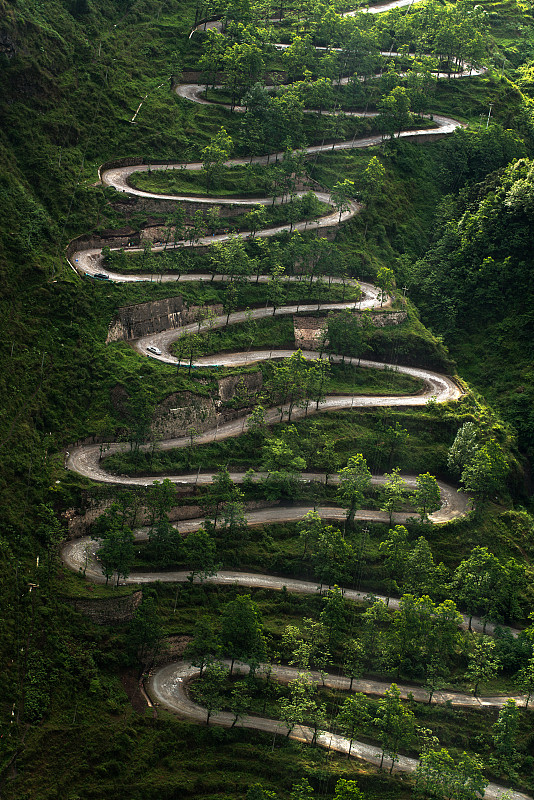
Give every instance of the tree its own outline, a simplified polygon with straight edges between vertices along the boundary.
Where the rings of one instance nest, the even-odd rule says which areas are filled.
[[[368,209],[372,208],[377,199],[380,195],[384,184],[386,171],[384,167],[377,156],[373,156],[370,160],[362,176],[362,187],[360,194]]]
[[[303,541],[304,545],[303,554],[304,558],[306,555],[308,546],[311,542],[312,549],[313,549],[322,530],[322,522],[318,513],[314,510],[309,510],[298,524],[299,536]]]
[[[258,404],[252,410],[247,419],[246,426],[250,433],[260,440],[264,438],[266,425],[265,409],[262,405]]]
[[[129,574],[134,558],[134,536],[132,530],[124,525],[120,527],[110,527],[106,532],[101,539],[101,544],[98,553],[98,558],[102,566],[102,571],[106,578],[106,585],[115,572],[116,574],[116,585],[119,585],[120,578],[127,578]]]
[[[310,383],[314,373],[314,365],[307,360],[299,348],[290,358],[284,359],[279,363],[274,363],[272,367],[272,374],[267,386],[274,396],[281,404],[288,404],[288,421],[290,421],[293,410],[296,405],[303,404],[310,394]],[[283,409],[281,409],[281,417],[283,414]]]
[[[216,550],[215,543],[212,538],[204,529],[200,528],[199,530],[189,533],[185,541],[184,548],[187,562],[191,570],[188,580],[193,583],[195,576],[199,578],[201,582],[206,578],[216,573],[217,567],[215,562]]]
[[[241,681],[232,688],[229,706],[231,711],[234,715],[234,719],[231,727],[234,727],[239,719],[243,717],[250,704],[251,699],[245,683]]]
[[[364,731],[370,723],[369,703],[367,697],[362,693],[356,693],[346,698],[336,719],[337,725],[341,731],[349,740],[349,748],[347,757],[350,758],[353,741],[356,735],[357,731]]]
[[[391,473],[384,475],[385,480],[383,485],[382,494],[383,498],[381,506],[381,510],[389,514],[389,521],[391,525],[393,521],[393,514],[401,509],[404,501],[406,485],[400,473],[400,468],[394,468]]]
[[[393,425],[381,424],[378,430],[378,441],[382,449],[383,448],[387,458],[389,467],[393,467],[393,462],[396,456],[404,449],[409,438],[409,434],[407,430],[401,427],[397,420]]]
[[[395,280],[393,270],[388,267],[384,266],[378,269],[377,273],[376,282],[381,291],[378,296],[381,302],[381,307],[384,301],[390,296],[395,286]]]
[[[368,662],[371,667],[375,669],[380,651],[381,632],[380,627],[390,620],[390,616],[388,612],[386,604],[381,600],[376,600],[367,609],[362,616],[363,630],[364,632],[363,639]]]
[[[307,779],[303,777],[298,783],[293,785],[290,796],[290,800],[313,800],[314,792],[312,787]]]
[[[233,547],[233,559],[236,564],[240,564],[240,550],[248,535],[248,528],[244,505],[241,501],[230,501],[224,506],[223,513],[223,524],[220,531],[220,536],[224,538],[224,550],[228,553]]]
[[[149,534],[150,550],[153,554],[154,561],[163,568],[171,566],[179,559],[183,551],[183,537],[175,527],[167,520],[161,520],[150,530]]]
[[[462,560],[456,569],[454,574],[453,587],[459,602],[469,615],[469,629],[471,629],[472,616],[476,613],[499,619],[500,586],[503,579],[503,568],[496,556],[483,547],[477,546],[471,552],[468,558]]]
[[[500,667],[500,661],[495,655],[495,649],[496,645],[494,640],[488,636],[475,634],[472,642],[471,651],[468,655],[468,667],[466,673],[466,677],[473,686],[473,694],[476,696],[481,682],[490,680],[495,677]]]
[[[209,721],[212,714],[219,711],[223,704],[223,690],[228,674],[228,670],[226,666],[219,662],[213,662],[206,666],[203,677],[200,682],[197,691],[197,696],[199,701],[205,709],[207,713],[206,724],[209,725]]]
[[[287,737],[289,737],[295,725],[303,719],[309,707],[308,686],[311,680],[309,673],[300,673],[298,677],[294,680],[289,682],[288,686],[289,690],[289,698],[282,698],[280,701],[280,717],[287,727]]]
[[[263,626],[258,608],[249,595],[239,595],[236,599],[226,604],[223,611],[221,625],[221,645],[223,650],[231,659],[230,675],[232,674],[234,662],[237,658],[249,664],[252,673],[256,668],[265,654],[265,641],[263,633]]]
[[[390,529],[385,540],[380,543],[379,548],[380,552],[385,556],[384,566],[387,571],[389,576],[388,589],[388,602],[390,593],[399,591],[399,584],[402,584],[403,578],[407,566],[409,548],[408,541],[408,531],[403,525],[398,525]]]
[[[354,552],[350,543],[346,541],[341,532],[333,526],[326,526],[319,535],[314,553],[312,555],[312,563],[316,576],[321,583],[330,586],[336,583],[344,584],[351,574],[354,562]]]
[[[353,681],[361,676],[363,671],[363,666],[365,658],[365,652],[362,641],[355,639],[351,639],[345,643],[343,651],[343,669],[344,673],[350,680],[350,691],[352,691]]]
[[[441,499],[440,490],[436,478],[428,473],[417,475],[416,482],[416,489],[412,497],[416,510],[420,513],[422,522],[428,521],[428,514],[438,510],[441,506]]]
[[[444,800],[448,800],[452,797],[464,800],[480,800],[488,783],[483,774],[483,763],[479,758],[471,756],[464,752],[456,762],[446,748],[439,749],[427,749],[421,754],[419,763],[416,770],[416,792],[425,796]]]
[[[519,670],[515,678],[516,684],[520,690],[526,694],[525,708],[528,708],[528,705],[534,691],[534,655],[531,656],[526,665]]]
[[[303,618],[302,627],[288,625],[284,630],[282,641],[283,649],[287,656],[289,663],[297,665],[298,669],[307,670],[314,666],[321,669],[330,663],[330,654],[328,649],[326,629],[323,623],[309,618]]]
[[[176,503],[176,487],[169,479],[165,479],[161,482],[155,480],[149,488],[148,486],[145,496],[145,504],[150,513],[149,526],[151,529],[155,524],[168,520],[168,513]]]
[[[282,279],[285,271],[284,267],[279,265],[273,267],[270,273],[269,280],[267,286],[267,297],[273,308],[273,317],[276,311],[276,310],[284,301],[286,292],[283,281]]]
[[[232,140],[223,127],[217,132],[210,142],[201,152],[203,166],[206,176],[206,184],[208,195],[210,190],[211,185],[216,177],[220,174],[224,163],[229,157],[233,145]]]
[[[407,125],[410,120],[410,97],[407,91],[404,87],[396,86],[389,94],[383,97],[379,105],[380,115],[387,133],[393,138],[396,130],[399,137],[403,126]]]
[[[430,595],[436,597],[443,594],[449,575],[448,571],[443,563],[435,564],[431,548],[427,540],[423,537],[418,537],[414,547],[408,555],[406,566],[404,583],[405,591],[411,592],[416,595]]]
[[[233,481],[226,465],[219,465],[217,473],[213,476],[211,485],[202,500],[202,505],[207,508],[212,509],[213,525],[216,528],[220,512],[228,503],[238,501],[243,497],[243,493],[237,485]]]
[[[492,727],[492,737],[495,749],[495,753],[494,764],[497,769],[507,775],[513,776],[514,775],[518,757],[518,752],[515,745],[519,724],[519,709],[514,699],[509,698],[499,712],[497,720]]]
[[[341,589],[337,585],[329,589],[326,596],[323,601],[323,609],[320,615],[320,619],[327,631],[329,644],[330,648],[335,648],[340,642],[345,626],[347,613],[343,596]]]
[[[334,184],[330,193],[330,196],[335,208],[339,211],[339,223],[341,220],[342,213],[350,209],[351,201],[350,199],[354,192],[354,181],[347,179],[343,181],[339,181]]]
[[[263,229],[266,225],[266,210],[264,205],[257,204],[250,212],[245,215],[245,219],[250,230],[252,239],[254,238],[257,230]]]
[[[403,706],[400,697],[400,691],[397,685],[393,683],[385,693],[384,697],[379,701],[376,716],[372,723],[378,728],[382,751],[380,766],[381,769],[385,754],[391,759],[390,775],[392,773],[395,762],[399,760],[399,747],[409,746],[415,736],[415,716],[411,710]]]
[[[364,795],[354,780],[339,779],[336,784],[333,800],[365,800]]]
[[[184,657],[190,660],[192,665],[199,668],[201,677],[206,665],[210,664],[218,655],[220,650],[220,645],[218,637],[211,619],[202,616],[195,624],[193,631],[193,636],[186,646],[184,653]]]
[[[507,461],[501,447],[493,438],[478,448],[475,453],[472,462],[466,465],[461,475],[460,480],[466,490],[475,493],[482,502],[487,501],[491,496],[501,492],[504,488],[509,469]]]
[[[145,597],[140,605],[136,610],[132,621],[129,626],[127,637],[127,647],[133,657],[139,659],[143,666],[144,672],[153,663],[160,650],[163,635],[163,631],[156,603],[153,597]]]
[[[474,422],[467,422],[459,428],[454,441],[448,451],[447,462],[450,469],[460,476],[466,466],[472,462],[480,444],[481,434],[479,427]]]
[[[361,453],[356,455],[349,457],[346,467],[341,470],[339,474],[339,480],[338,497],[347,509],[347,522],[349,527],[353,527],[355,514],[358,509],[362,507],[364,500],[364,493],[369,490],[371,483],[371,474],[367,466],[367,462]]]

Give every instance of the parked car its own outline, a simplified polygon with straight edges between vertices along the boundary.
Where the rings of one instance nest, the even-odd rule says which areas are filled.
[[[150,345],[146,348],[148,352],[149,352],[156,355],[161,355],[162,351],[157,347],[152,345]]]
[[[98,280],[109,280],[109,276],[108,274],[99,272],[100,273],[95,273],[93,277]]]

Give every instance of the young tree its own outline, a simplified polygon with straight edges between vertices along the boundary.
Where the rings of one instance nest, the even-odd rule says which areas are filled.
[[[388,267],[384,266],[379,268],[377,273],[376,282],[381,291],[378,296],[381,302],[381,307],[384,301],[391,295],[395,286],[395,280],[393,270]]]
[[[382,755],[380,765],[381,770],[385,754],[391,759],[390,775],[392,773],[394,765],[399,758],[399,747],[410,746],[415,734],[415,716],[411,710],[403,706],[400,697],[400,690],[396,684],[391,684],[390,688],[385,692],[384,698],[379,701],[376,716],[373,721],[378,730],[382,748]]]
[[[330,196],[335,208],[339,211],[339,222],[341,221],[341,217],[344,212],[350,209],[351,197],[354,192],[354,181],[347,179],[343,181],[339,181],[334,184],[330,193]]]
[[[497,656],[495,656],[495,649],[496,645],[494,640],[488,636],[475,634],[471,647],[471,651],[468,655],[468,667],[466,673],[466,677],[473,687],[473,694],[476,696],[481,682],[490,680],[495,677],[500,667],[500,662]]]
[[[322,522],[318,513],[314,510],[309,510],[298,524],[299,536],[303,541],[303,551],[302,556],[305,558],[309,543],[313,549],[322,531]]]
[[[206,188],[209,195],[211,185],[221,172],[225,161],[229,158],[233,145],[232,139],[223,127],[217,132],[208,145],[201,152],[204,170],[206,177]]]
[[[390,473],[385,475],[385,480],[382,491],[383,499],[381,506],[381,510],[389,514],[389,521],[391,526],[393,520],[393,514],[401,509],[404,501],[404,497],[406,489],[406,485],[400,473],[400,468],[394,468]]]
[[[439,750],[429,748],[421,754],[419,763],[416,770],[416,787],[417,793],[443,800],[448,800],[453,797],[465,800],[480,800],[488,783],[483,774],[483,764],[481,760],[464,752],[456,762],[444,747]]]
[[[354,552],[350,543],[346,541],[341,532],[333,526],[325,526],[318,538],[315,550],[312,555],[312,564],[316,575],[322,586],[324,584],[331,586],[336,583],[344,584],[352,572],[354,561]]]
[[[179,532],[169,521],[163,520],[156,523],[155,527],[151,528],[149,534],[150,550],[156,563],[163,568],[171,566],[180,558],[183,551],[184,543],[182,535]]]
[[[344,673],[350,680],[350,691],[352,691],[353,681],[362,675],[365,658],[365,651],[362,641],[355,639],[351,639],[346,642],[343,651],[343,669]]]
[[[333,800],[365,800],[364,794],[359,788],[356,782],[352,780],[339,779],[336,784]]]
[[[207,665],[205,669],[204,674],[197,691],[197,695],[200,702],[207,712],[206,723],[208,726],[211,715],[219,711],[223,704],[223,690],[228,674],[228,670],[226,666],[219,662],[214,662]]]
[[[101,539],[101,545],[98,552],[98,558],[102,566],[102,571],[106,578],[106,585],[115,572],[116,574],[116,585],[119,585],[120,578],[127,578],[129,574],[134,558],[134,538],[132,530],[124,525],[120,527],[109,527]]]
[[[519,724],[519,709],[514,699],[509,698],[499,712],[497,720],[492,727],[492,737],[495,749],[495,753],[494,764],[497,769],[507,775],[513,776],[515,772],[518,758],[518,752],[516,746],[516,740]]]
[[[187,562],[191,570],[188,580],[192,583],[196,577],[200,578],[201,583],[206,578],[215,574],[217,570],[216,561],[215,563],[216,551],[215,542],[204,529],[200,528],[199,530],[189,533],[185,541],[184,546]]]
[[[500,446],[493,438],[478,448],[471,462],[467,464],[461,474],[460,481],[466,490],[475,493],[481,503],[487,501],[490,497],[503,491],[509,470],[508,462]]]
[[[399,591],[399,584],[402,584],[408,558],[409,549],[407,529],[403,525],[398,525],[390,529],[385,540],[380,543],[379,550],[385,557],[384,566],[387,571],[389,577],[388,588],[388,602],[390,593]]]
[[[251,697],[244,682],[240,682],[232,688],[229,706],[234,715],[234,719],[231,726],[232,728],[237,724],[238,719],[242,719],[250,704]]]
[[[338,497],[347,509],[347,523],[349,527],[353,527],[355,514],[358,509],[362,507],[364,500],[364,494],[369,488],[371,484],[371,474],[367,466],[367,462],[361,453],[349,458],[346,467],[341,470],[339,474],[339,480]]]
[[[528,705],[534,691],[534,655],[531,656],[526,665],[519,670],[515,678],[516,684],[520,690],[526,694],[525,708],[528,708]]]
[[[184,652],[184,657],[190,660],[192,665],[199,668],[201,677],[205,667],[213,661],[218,656],[220,649],[220,645],[218,637],[211,619],[202,616],[195,624],[193,631],[193,637],[188,643]]]
[[[369,709],[369,703],[367,697],[361,693],[356,693],[346,698],[336,719],[337,725],[341,731],[349,740],[349,748],[347,757],[350,758],[353,741],[358,731],[363,732],[368,726],[371,719]]]
[[[265,639],[263,633],[263,626],[260,614],[256,605],[251,599],[250,595],[239,595],[236,599],[226,604],[223,611],[221,625],[221,645],[223,650],[231,659],[230,675],[232,674],[234,662],[238,658],[249,665],[252,672],[256,669],[265,654]]]
[[[428,473],[417,475],[416,482],[416,489],[412,497],[416,510],[420,513],[422,522],[428,521],[428,514],[438,510],[441,506],[441,499],[440,490],[436,478]]]
[[[347,612],[344,598],[341,590],[337,585],[329,589],[326,596],[323,601],[323,609],[320,615],[320,620],[325,627],[327,632],[329,645],[331,649],[336,647],[340,643],[345,626]]]

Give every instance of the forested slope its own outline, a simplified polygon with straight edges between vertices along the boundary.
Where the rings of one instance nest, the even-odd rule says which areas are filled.
[[[534,37],[530,9],[516,3],[425,4],[425,10],[357,17],[347,55],[335,55],[346,43],[344,7],[291,4],[281,24],[267,24],[281,9],[241,3],[207,7],[171,0],[0,0],[0,521],[1,639],[0,650],[0,792],[7,798],[108,798],[245,797],[257,781],[286,798],[305,776],[320,797],[332,797],[337,779],[357,780],[366,797],[411,797],[414,785],[356,762],[264,734],[199,726],[146,707],[138,682],[153,663],[179,657],[206,617],[216,621],[206,648],[219,652],[224,610],[244,594],[235,587],[147,586],[139,613],[127,624],[99,625],[85,612],[94,603],[132,603],[132,588],[95,586],[61,565],[58,547],[81,512],[108,509],[91,531],[101,537],[130,523],[143,503],[169,538],[129,550],[129,570],[190,569],[200,550],[213,548],[215,566],[339,583],[370,592],[411,596],[432,595],[433,609],[446,602],[494,621],[528,627],[532,604],[531,561],[534,556],[528,477],[533,438],[531,235],[534,129],[530,96]],[[335,365],[317,394],[357,395],[412,395],[423,389],[392,371],[405,364],[458,373],[477,386],[456,404],[339,411],[309,417],[298,394],[294,423],[264,429],[262,421],[239,438],[200,446],[194,431],[183,449],[160,450],[151,427],[162,404],[220,402],[221,379],[233,379],[240,390],[222,404],[229,420],[247,410],[246,379],[265,382],[254,403],[282,404],[281,373],[272,365],[191,369],[198,354],[294,347],[294,326],[276,310],[295,303],[362,302],[354,280],[379,284],[383,299],[393,295],[394,311],[407,315],[399,327],[368,327],[363,338],[352,314],[329,321],[330,353],[387,362],[389,369],[373,372]],[[400,508],[417,515],[407,490],[398,505],[367,487],[364,501],[382,522],[357,522],[329,476],[363,452],[372,471],[430,472],[455,483],[464,474],[446,455],[464,423],[477,425],[476,453],[502,455],[502,475],[477,496],[478,513],[438,528],[424,518],[407,524],[406,535],[391,524]],[[137,201],[99,182],[99,166],[125,157],[161,164],[202,161],[209,166],[192,187],[204,199],[215,187],[230,196],[284,193],[290,202],[268,209],[272,223],[291,227],[273,242],[256,238],[226,251],[196,247],[202,235],[261,226],[262,212],[251,202],[253,217],[211,219],[190,204],[182,216],[156,199]],[[443,674],[429,675],[432,645],[398,645],[407,629],[373,602],[345,606],[341,638],[330,632],[333,669],[345,669],[347,639],[362,641],[361,673],[470,690],[474,634],[458,634],[454,612]],[[109,324],[124,307],[177,296],[187,307],[223,307],[225,316],[247,307],[274,308],[272,319],[213,331],[210,317],[168,366],[133,349],[128,341],[107,342]],[[210,488],[169,492],[173,505],[207,517],[213,539],[183,540],[168,528],[167,498],[106,489],[66,468],[74,444],[91,437],[104,442],[124,442],[130,452],[103,460],[104,468],[152,481],[172,472],[222,473],[223,500]],[[419,704],[419,727],[432,729],[457,760],[464,749],[488,760],[485,779],[507,781],[532,795],[530,718],[523,711],[507,763],[492,732],[498,710],[461,712]],[[325,526],[342,558],[330,559],[296,523],[265,526],[249,535],[238,511],[244,496],[248,509],[277,502],[336,503],[349,510],[348,526]],[[325,619],[323,598],[251,589],[262,630],[261,658],[291,659],[285,627]],[[108,253],[108,264],[145,279],[128,283],[92,280],[74,271],[65,256],[69,241],[81,237],[137,245],[138,254]],[[326,209],[294,200],[296,190],[331,192],[346,179],[335,213],[349,202],[358,210],[317,245],[309,230],[300,239],[292,229],[298,214],[311,221]],[[526,636],[496,636],[500,673],[487,679],[486,691],[511,695],[532,658],[531,626]],[[285,150],[286,174],[277,162],[266,177],[248,165],[229,171],[204,150],[224,127],[237,158]],[[402,128],[432,128],[422,113],[448,114],[469,126],[439,140],[415,143],[393,137]],[[222,464],[276,475],[270,484],[228,488]],[[220,81],[203,106],[175,94],[177,83]],[[373,150],[331,151],[330,144],[375,134],[384,139]],[[226,257],[226,281],[151,281],[157,275],[217,274]],[[434,80],[432,70],[451,76],[462,68],[462,59],[490,69],[479,76]],[[380,703],[373,699],[357,735],[373,740]],[[327,729],[342,705],[339,692],[321,698],[329,713],[314,727]],[[191,28],[204,17],[227,19],[221,38]],[[268,683],[253,703],[277,714],[277,689]],[[491,590],[469,595],[471,568],[491,577]],[[217,513],[231,501],[228,523],[235,542],[216,532]],[[145,174],[149,191],[164,193],[168,172]],[[303,469],[327,474],[322,488],[296,480]],[[163,237],[180,242],[179,228],[187,246],[160,253],[152,246]],[[233,113],[223,105],[241,102],[248,92],[247,113]],[[329,149],[312,160],[302,154],[309,144]],[[232,261],[249,269],[247,283],[232,273]],[[467,42],[458,32],[471,12],[474,20]],[[415,757],[422,749],[414,737],[404,749]],[[259,84],[289,83],[273,95]],[[336,90],[344,69],[357,77]],[[415,46],[419,60],[412,70],[408,53]],[[244,71],[237,57],[253,53]],[[435,54],[426,64],[422,43]],[[293,43],[289,55],[273,46]]]

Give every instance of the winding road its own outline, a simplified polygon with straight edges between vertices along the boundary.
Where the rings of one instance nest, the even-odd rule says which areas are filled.
[[[148,690],[154,702],[184,718],[202,723],[206,722],[206,710],[192,701],[187,691],[187,683],[198,674],[200,670],[183,662],[175,662],[159,669],[150,676],[148,682]],[[355,740],[350,744],[349,740],[338,734],[331,732],[321,732],[317,739],[317,744],[327,749],[346,754],[351,746],[351,755],[378,766],[381,762],[381,748]],[[237,721],[237,725],[241,727],[276,734],[286,735],[289,728],[282,722],[267,718],[252,716],[245,716]],[[484,794],[485,800],[498,800],[506,796],[507,800],[530,800],[529,796],[520,792],[510,791],[494,783],[489,783]],[[507,698],[485,698],[482,705],[477,705],[477,699],[463,695],[455,695],[453,704],[464,707],[501,707]],[[417,759],[401,755],[394,766],[394,772],[414,773],[419,763]],[[296,725],[288,736],[300,742],[311,743],[313,736],[312,729],[303,725]],[[236,716],[228,712],[217,712],[211,716],[210,721],[224,727],[231,727]],[[273,665],[272,669],[274,677],[285,683],[296,676],[296,671],[283,667],[279,668]],[[325,683],[332,688],[347,689],[350,681],[336,676],[327,676]],[[369,684],[363,680],[358,687],[355,680],[352,691],[366,691],[372,694],[382,694],[381,687]],[[411,690],[416,697],[416,691],[411,687],[400,687],[403,697]],[[246,672],[245,666],[238,666],[239,670]],[[441,701],[446,702],[448,698],[444,694]],[[382,688],[384,692],[389,686],[384,684]],[[429,697],[425,692],[424,701]]]
[[[391,406],[420,406],[432,399],[439,403],[455,401],[463,391],[452,378],[422,369],[395,367],[400,372],[421,379],[425,388],[417,395],[385,397],[339,396],[328,397],[309,412],[348,408]],[[161,355],[151,355],[166,365],[179,362],[171,353],[172,344],[182,335],[273,315],[293,314],[302,311],[324,311],[355,307],[351,303],[307,304],[242,311],[205,323],[198,323],[145,337],[135,343],[135,349],[145,357],[149,346],[160,348]],[[154,702],[187,719],[205,722],[206,711],[191,701],[186,689],[188,681],[199,672],[196,668],[178,661],[158,669],[149,677],[148,690]],[[104,168],[99,171],[101,183],[131,196],[150,199],[247,206],[271,203],[273,198],[239,198],[157,194],[136,189],[129,184],[134,172],[166,170],[201,170],[202,163],[196,163]],[[102,468],[100,445],[87,445],[71,449],[66,462],[68,468],[94,481],[124,485],[147,486],[153,479],[113,475]],[[314,582],[258,574],[221,571],[206,580],[219,584],[274,589],[302,593],[317,593],[321,588]],[[104,581],[97,557],[98,542],[88,537],[66,543],[62,549],[62,558],[68,567],[95,582]],[[272,227],[254,234],[265,238],[290,229],[298,231],[333,227],[354,217],[362,206],[353,200],[341,216],[335,211],[312,221]],[[294,350],[258,350],[253,352],[210,356],[196,360],[195,366],[234,366],[290,356]],[[440,481],[442,507],[430,517],[434,523],[443,523],[463,516],[469,512],[469,498]],[[249,526],[301,519],[310,509],[307,505],[288,508],[271,508],[246,514]],[[416,141],[449,134],[463,125],[458,120],[442,115],[433,115],[434,127],[401,132],[400,137]],[[468,708],[501,708],[507,697],[476,698],[458,693],[435,692],[434,700]],[[75,271],[92,276],[103,270],[100,248],[85,248],[73,253],[68,260]],[[110,280],[116,282],[138,282],[156,279],[161,282],[212,281],[213,275],[159,275],[108,273]],[[365,148],[382,143],[381,134],[304,148],[307,154]],[[201,433],[195,443],[202,444],[240,435],[248,422],[246,417]],[[135,572],[125,582],[138,584],[156,581],[179,583],[188,580],[187,571]],[[236,723],[242,727],[274,733],[287,733],[284,723],[247,715]],[[359,742],[352,742],[352,755],[374,764],[380,764],[381,749]],[[319,734],[318,745],[347,754],[349,741],[334,733]],[[206,104],[198,84],[181,84],[175,88],[178,95],[192,102]],[[283,158],[283,152],[264,156],[228,160],[227,167],[253,163],[266,166],[273,159]],[[168,475],[176,484],[207,484],[213,479],[210,474]],[[353,690],[380,695],[389,687],[386,683],[354,681]],[[363,10],[370,13],[378,13],[414,4],[420,0],[395,0]],[[369,284],[361,284],[365,295],[358,308],[375,308],[378,304],[377,289]],[[231,238],[226,234],[200,238],[197,242],[179,241],[173,247],[204,246]],[[344,518],[344,510],[331,506],[316,508],[322,519],[337,520]],[[295,739],[309,743],[314,733],[305,726],[296,726],[289,735]],[[401,756],[394,770],[413,773],[418,763],[416,759]],[[189,437],[161,441],[157,446],[164,450],[189,446]],[[329,674],[324,681],[333,688],[348,690],[349,680]],[[291,668],[272,666],[278,680],[288,682],[296,674]],[[184,534],[201,526],[205,520],[196,519],[176,524],[177,529]],[[222,712],[212,715],[212,722],[228,727],[234,722],[234,715]],[[387,521],[387,515],[376,511],[362,511],[357,514],[358,519]],[[502,798],[506,790],[490,783],[484,795],[489,800]],[[418,701],[427,701],[428,695],[420,688],[402,686],[403,697],[411,692]],[[127,451],[128,444],[112,443],[106,449],[106,455]],[[302,473],[302,481],[324,481],[326,476],[316,473]],[[360,361],[362,368],[387,369],[391,366],[370,361]],[[365,593],[345,589],[347,599],[362,602]],[[449,77],[459,78],[484,72],[467,68]],[[269,409],[266,422],[278,422],[280,417],[277,409]],[[317,199],[333,206],[329,192],[316,192]],[[510,800],[530,800],[526,794],[509,792]],[[309,409],[294,409],[292,419],[305,416]],[[195,30],[220,27],[219,21],[198,26]],[[138,530],[135,537],[140,541],[147,538],[147,530]],[[398,608],[399,600],[392,598],[387,600],[391,609]],[[241,472],[230,475],[236,483],[244,480]],[[409,514],[395,514],[395,522],[405,521]],[[473,629],[482,630],[482,621],[473,619]],[[403,476],[409,486],[414,486],[415,476]],[[235,234],[246,239],[252,235],[249,230]],[[157,252],[173,246],[156,245],[153,250]],[[317,358],[319,353],[307,352],[304,357]],[[258,282],[265,283],[269,276],[259,276]],[[379,484],[384,478],[374,477],[373,484]],[[126,252],[140,252],[140,248],[131,247]],[[516,697],[517,702],[524,703],[525,697]],[[215,276],[215,280],[225,280],[225,276]],[[353,111],[353,116],[365,116]]]

